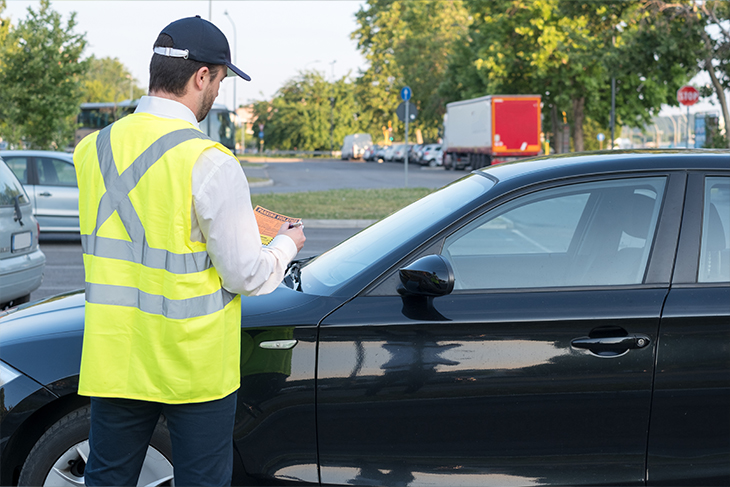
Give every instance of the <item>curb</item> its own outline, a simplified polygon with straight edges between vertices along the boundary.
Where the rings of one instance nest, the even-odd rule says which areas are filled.
[[[239,161],[245,163],[250,163],[254,164],[258,163],[275,162],[303,162],[303,158],[280,158],[263,157],[259,158],[247,159],[243,158],[243,159],[239,158]]]
[[[303,220],[305,231],[307,227],[309,228],[326,229],[349,228],[364,228],[376,222],[377,220],[362,219],[362,220],[357,219],[349,220],[335,220],[313,219],[308,219],[304,218]]]
[[[272,179],[269,179],[265,181],[253,182],[249,182],[249,187],[251,188],[258,187],[262,187],[273,186],[274,182]]]

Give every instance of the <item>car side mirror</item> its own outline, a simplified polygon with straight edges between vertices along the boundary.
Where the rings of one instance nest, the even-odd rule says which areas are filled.
[[[440,255],[429,255],[421,258],[403,268],[399,269],[399,274],[401,282],[396,289],[400,294],[406,296],[442,296],[447,295],[453,291],[455,279],[453,270],[450,264],[445,258]]]

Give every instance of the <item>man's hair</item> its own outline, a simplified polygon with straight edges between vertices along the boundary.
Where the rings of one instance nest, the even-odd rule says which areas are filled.
[[[211,76],[216,77],[219,71],[223,66],[195,61],[188,59],[166,56],[154,53],[150,63],[150,71],[149,92],[161,91],[173,94],[177,96],[183,96],[186,92],[186,87],[189,80],[200,68],[206,67],[210,70]],[[173,47],[173,40],[168,34],[161,33],[155,42],[153,47]]]

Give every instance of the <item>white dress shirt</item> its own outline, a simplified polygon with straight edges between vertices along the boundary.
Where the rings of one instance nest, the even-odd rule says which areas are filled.
[[[206,243],[209,256],[222,281],[222,286],[230,292],[245,295],[258,295],[271,293],[282,281],[287,265],[297,254],[296,246],[292,239],[283,235],[276,236],[266,247],[262,245],[250,198],[249,186],[239,161],[217,149],[212,148],[203,152],[193,167],[192,176],[191,240]],[[187,106],[173,100],[145,95],[140,101],[135,111],[147,113],[158,117],[180,119],[190,122],[194,127],[199,128],[195,115]]]

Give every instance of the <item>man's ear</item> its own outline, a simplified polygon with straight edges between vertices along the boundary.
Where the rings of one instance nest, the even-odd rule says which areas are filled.
[[[202,91],[205,85],[205,80],[210,78],[211,74],[209,69],[206,65],[197,70],[193,78],[194,84],[199,91]]]

